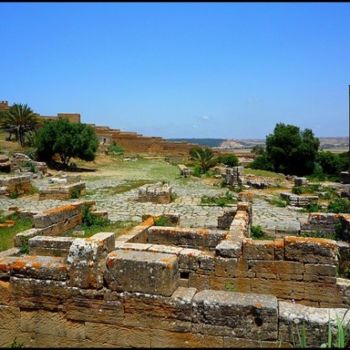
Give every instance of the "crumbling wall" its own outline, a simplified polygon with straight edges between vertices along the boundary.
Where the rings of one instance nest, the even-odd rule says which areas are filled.
[[[17,176],[8,176],[0,178],[0,194],[3,194],[7,196],[14,194],[16,194],[16,196],[28,193],[30,193],[32,189],[31,179],[30,175],[21,175]]]

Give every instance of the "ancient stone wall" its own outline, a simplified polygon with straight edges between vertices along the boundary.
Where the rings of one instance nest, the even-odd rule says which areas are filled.
[[[16,196],[28,193],[30,193],[32,189],[31,180],[31,179],[30,175],[21,175],[17,176],[10,176],[2,177],[0,180],[0,194],[3,194],[8,196],[11,195],[16,195]]]
[[[155,227],[153,216],[117,238],[113,232],[101,232],[89,238],[46,237],[34,235],[29,240],[29,254],[20,256],[11,250],[0,255],[0,314],[3,321],[0,325],[0,346],[10,346],[14,339],[26,346],[133,347],[262,347],[298,346],[298,329],[303,322],[309,346],[319,346],[327,341],[328,322],[336,326],[336,318],[343,317],[350,306],[350,280],[337,277],[338,257],[341,247],[333,240],[295,237],[291,236],[272,241],[255,241],[249,238],[251,219],[251,204],[239,202],[234,217],[228,230],[195,230],[177,227]],[[57,223],[71,215],[79,215],[79,203],[75,206],[52,210],[32,217],[38,228]],[[350,320],[349,313],[344,320]]]

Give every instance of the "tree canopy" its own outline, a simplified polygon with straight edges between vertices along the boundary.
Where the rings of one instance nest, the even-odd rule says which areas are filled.
[[[58,155],[62,163],[67,167],[72,156],[83,160],[90,161],[94,160],[97,149],[99,144],[98,139],[93,128],[85,124],[75,123],[71,123],[65,119],[60,119],[52,121],[46,121],[43,126],[38,132],[36,140],[37,151],[37,155],[40,160],[51,161],[54,155]]]
[[[312,173],[314,169],[320,143],[318,138],[315,137],[311,129],[300,130],[300,128],[296,126],[282,123],[277,123],[274,129],[274,132],[266,137],[266,147],[265,151],[259,151],[259,154],[253,163],[251,167],[281,172],[285,174],[302,175],[307,175]]]
[[[17,142],[18,140],[22,148],[25,144],[25,137],[26,133],[34,131],[38,123],[37,114],[33,112],[33,110],[25,104],[13,104],[8,111],[1,112],[0,117],[0,128],[8,132],[9,132],[9,140],[11,140],[11,135],[14,134]]]

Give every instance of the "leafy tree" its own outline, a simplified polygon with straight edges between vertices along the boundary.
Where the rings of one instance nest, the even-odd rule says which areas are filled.
[[[13,104],[8,111],[5,111],[0,114],[0,128],[6,130],[9,134],[9,140],[11,140],[11,135],[14,134],[17,142],[18,140],[22,148],[25,144],[25,135],[29,132],[35,130],[38,124],[37,114],[32,111],[32,109],[25,104]]]
[[[267,158],[271,161],[274,171],[288,174],[303,175],[312,173],[314,169],[314,166],[319,146],[319,142],[318,138],[315,138],[311,129],[305,129],[304,131],[300,131],[299,127],[282,123],[278,123],[275,127],[274,132],[266,137],[266,152]]]
[[[232,154],[227,154],[225,155],[220,155],[217,160],[218,160],[218,162],[231,167],[236,166],[239,164],[239,161],[236,155]]]
[[[71,123],[65,119],[60,119],[52,121],[46,121],[43,126],[38,132],[36,140],[37,151],[37,155],[40,160],[51,161],[53,156],[58,155],[62,163],[67,167],[71,158],[76,157],[87,161],[91,161],[95,159],[95,154],[99,144],[98,139],[93,128],[85,124],[75,123]]]
[[[348,169],[348,152],[346,152],[338,154],[333,153],[329,151],[320,151],[317,156],[316,161],[322,169],[322,173],[329,175],[339,175],[341,171],[344,171]]]
[[[251,153],[257,156],[262,155],[264,154],[265,150],[263,146],[261,145],[256,145],[251,149]]]
[[[196,148],[194,148],[190,150],[190,155],[191,157],[200,168],[202,173],[206,173],[211,167],[215,165],[217,161],[214,159],[214,155],[212,150],[209,148],[194,147]]]

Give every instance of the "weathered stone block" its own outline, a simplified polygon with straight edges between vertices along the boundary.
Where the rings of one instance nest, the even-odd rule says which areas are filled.
[[[217,245],[215,249],[216,251],[216,255],[223,257],[232,258],[237,258],[241,256],[242,254],[242,241],[240,240],[223,240]]]
[[[105,274],[105,279],[110,289],[119,291],[140,292],[170,296],[177,287],[179,275],[178,266],[178,260],[176,255],[152,252],[115,250],[107,256],[107,270]]]
[[[201,323],[213,325],[231,327],[233,336],[243,338],[251,338],[263,340],[276,340],[278,331],[277,326],[278,310],[277,299],[273,296],[220,291],[204,290],[196,294],[193,300],[193,319],[195,323]]]
[[[308,263],[316,263],[327,264],[332,265],[337,264],[337,260],[338,247],[335,241],[326,239],[316,238],[308,238],[300,237],[288,236],[284,238],[285,244],[285,260],[291,260],[298,261]]]
[[[106,268],[105,260],[107,256],[115,247],[115,236],[113,232],[102,232],[86,239],[82,239],[78,238],[74,240],[70,248],[67,260],[69,267],[69,271],[70,285],[82,288],[101,288],[103,285],[103,275]]]
[[[298,332],[302,333],[302,327],[305,327],[305,331],[307,340],[307,345],[311,347],[319,347],[323,343],[327,343],[329,320],[334,328],[336,324],[336,318],[342,319],[345,315],[344,323],[346,324],[350,321],[350,317],[349,313],[345,316],[347,309],[340,309],[318,308],[281,301],[279,303],[279,325],[280,338],[285,341],[293,343],[293,339],[298,345]]]
[[[59,257],[37,256],[28,256],[14,257],[6,257],[0,259],[0,272],[5,273],[12,276],[23,276],[30,277],[38,279],[45,279],[59,280],[63,281],[67,279],[68,276],[67,271],[67,267],[64,259]]]
[[[243,242],[243,257],[248,260],[274,260],[274,249],[275,245],[273,241],[265,240],[259,240],[245,239]]]
[[[38,255],[61,256],[67,256],[69,251],[70,247],[74,240],[74,238],[70,237],[61,237],[41,236],[37,236],[32,238],[28,240],[29,248],[29,253],[32,255]]]

